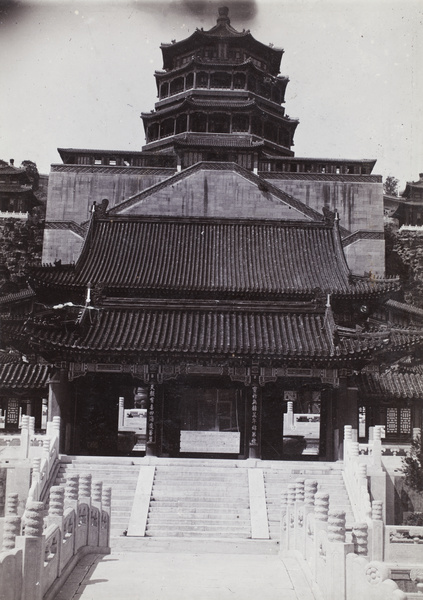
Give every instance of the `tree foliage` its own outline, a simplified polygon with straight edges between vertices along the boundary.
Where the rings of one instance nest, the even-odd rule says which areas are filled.
[[[421,434],[411,442],[410,450],[406,457],[403,458],[402,463],[403,463],[402,470],[405,476],[404,480],[406,485],[411,489],[419,493],[423,492],[423,465],[422,442]]]
[[[36,163],[32,161],[28,160],[24,160],[21,164],[21,168],[24,168],[31,182],[34,191],[38,189],[39,183],[39,174]]]
[[[402,266],[402,272],[397,274],[402,275],[402,281],[405,301],[419,307],[423,308],[423,235],[415,231],[405,231],[396,233],[393,247],[393,251],[397,256]]]
[[[393,176],[389,175],[390,176],[387,176],[384,183],[383,184],[384,193],[388,195],[394,196],[398,196],[398,188],[399,180]]]

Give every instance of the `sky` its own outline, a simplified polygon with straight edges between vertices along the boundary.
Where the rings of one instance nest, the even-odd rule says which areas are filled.
[[[0,0],[0,159],[14,158],[17,165],[26,159],[36,162],[41,173],[49,173],[51,163],[61,163],[57,147],[127,150],[140,150],[145,140],[140,114],[151,110],[158,99],[153,71],[162,69],[160,44],[186,38],[197,28],[209,29],[215,25],[219,6],[227,4],[232,26],[239,30],[248,29],[262,43],[285,49],[280,73],[289,77],[285,106],[287,114],[300,120],[295,137],[294,153],[300,157],[378,159],[373,173],[398,177],[402,190],[407,181],[416,181],[423,170],[423,80],[422,73],[423,45],[423,2],[418,0],[255,0],[218,2],[201,0]]]

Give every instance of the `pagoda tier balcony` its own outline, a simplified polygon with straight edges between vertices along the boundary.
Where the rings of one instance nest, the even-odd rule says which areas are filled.
[[[156,108],[177,98],[182,94],[187,93],[195,94],[214,91],[230,93],[240,93],[245,92],[252,93],[280,106],[284,101],[288,78],[266,76],[240,71],[220,71],[192,70],[183,74],[168,76],[165,80],[157,82],[159,100],[156,104]]]

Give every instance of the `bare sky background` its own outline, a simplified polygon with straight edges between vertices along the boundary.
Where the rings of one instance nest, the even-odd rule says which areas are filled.
[[[249,29],[256,39],[285,49],[280,72],[290,77],[285,104],[288,115],[300,118],[294,148],[296,155],[335,158],[377,158],[375,173],[398,176],[402,189],[407,180],[416,180],[423,169],[423,88],[422,66],[423,52],[423,2],[416,0],[263,0],[217,2],[192,0],[0,0],[0,159],[35,160],[41,172],[48,173],[51,163],[61,162],[56,147],[140,150],[145,141],[140,112],[152,110],[157,96],[153,71],[162,68],[160,43],[186,38],[198,27],[210,28],[215,25],[219,5],[228,5],[232,25],[237,29]]]

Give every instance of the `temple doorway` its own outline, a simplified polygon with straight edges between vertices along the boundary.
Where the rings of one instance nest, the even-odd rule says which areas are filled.
[[[167,385],[164,391],[161,455],[178,456],[237,457],[245,455],[245,391],[233,385],[225,385],[220,382],[211,381],[209,386],[203,381],[193,381],[189,384]]]
[[[284,460],[311,459],[321,456],[321,393],[317,390],[303,389],[281,390],[275,385],[268,385],[263,392],[262,415],[261,455],[263,459],[272,460]]]

